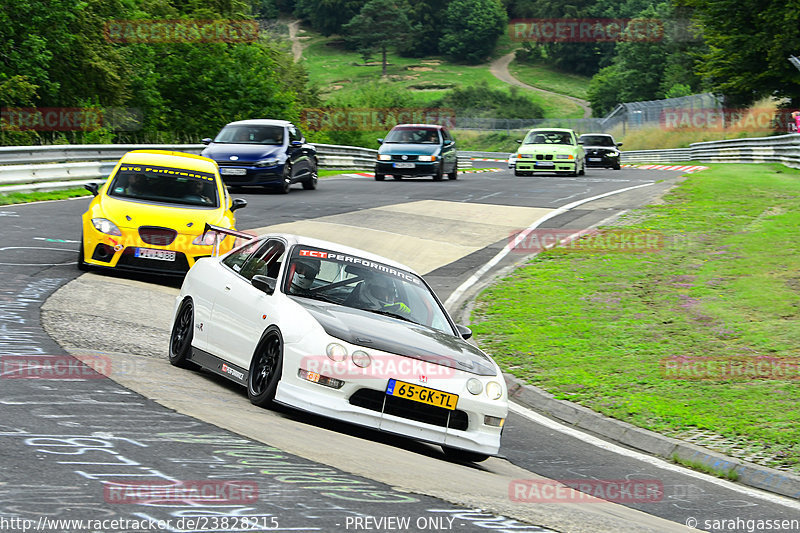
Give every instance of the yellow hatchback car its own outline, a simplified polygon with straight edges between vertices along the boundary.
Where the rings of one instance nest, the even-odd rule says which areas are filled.
[[[215,233],[204,234],[206,223],[235,230],[235,211],[247,205],[244,199],[231,199],[221,179],[216,161],[188,153],[153,150],[136,150],[127,153],[122,157],[105,183],[86,185],[95,197],[82,217],[82,237],[77,267],[83,271],[93,267],[101,267],[182,275],[192,267],[197,259],[229,251],[234,245],[235,238],[230,236],[219,239]]]

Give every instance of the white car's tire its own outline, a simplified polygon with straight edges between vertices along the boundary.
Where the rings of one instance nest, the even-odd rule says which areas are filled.
[[[186,298],[182,303],[176,316],[171,333],[169,345],[169,361],[172,365],[183,368],[196,368],[195,364],[188,360],[191,353],[191,345],[193,337],[194,325],[194,313],[193,302],[190,298]]]
[[[274,399],[278,383],[281,377],[283,360],[283,346],[282,337],[278,328],[273,326],[268,328],[259,344],[251,361],[247,385],[248,396],[252,404],[262,407],[268,406]]]

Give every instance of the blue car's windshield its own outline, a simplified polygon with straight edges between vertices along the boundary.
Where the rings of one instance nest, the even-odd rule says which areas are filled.
[[[398,143],[421,144],[440,144],[439,132],[434,128],[401,127],[392,129],[384,140],[385,143]]]
[[[213,142],[218,143],[251,144],[279,145],[283,144],[284,136],[284,129],[282,126],[270,125],[228,125],[222,129]]]

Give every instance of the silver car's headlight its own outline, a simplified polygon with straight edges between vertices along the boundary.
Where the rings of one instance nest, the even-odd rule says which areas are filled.
[[[91,221],[96,230],[108,235],[121,236],[122,234],[119,228],[111,221],[107,219],[103,218],[93,218]]]
[[[351,355],[351,361],[357,366],[361,368],[365,368],[371,365],[371,359],[368,353],[362,350],[355,350]]]

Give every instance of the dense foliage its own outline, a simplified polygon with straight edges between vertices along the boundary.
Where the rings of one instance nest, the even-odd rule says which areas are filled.
[[[125,127],[135,140],[173,140],[178,133],[190,140],[213,134],[229,120],[259,116],[293,119],[298,117],[302,108],[317,103],[303,68],[294,63],[284,46],[262,34],[256,40],[223,38],[200,42],[158,39],[129,39],[126,43],[109,38],[108,23],[122,20],[145,25],[152,21],[175,20],[187,21],[198,20],[251,21],[251,4],[234,0],[214,2],[155,0],[146,3],[118,0],[6,0],[7,7],[0,11],[0,103],[5,107],[57,107],[129,109],[135,123],[128,122]],[[40,132],[15,133],[3,128],[4,143],[36,142],[40,136],[58,142],[57,134]],[[107,132],[94,131],[89,133],[72,133],[69,139],[79,142],[111,140]]]

